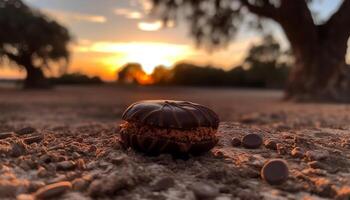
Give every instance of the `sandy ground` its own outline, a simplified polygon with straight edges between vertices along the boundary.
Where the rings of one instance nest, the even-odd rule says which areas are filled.
[[[350,199],[350,105],[332,104],[297,104],[281,101],[282,93],[278,91],[267,91],[223,89],[170,88],[100,86],[102,87],[66,87],[48,91],[22,91],[6,89],[0,89],[0,199],[46,199],[52,196],[58,199],[145,199],[168,200],[214,199],[218,200],[243,199]],[[210,152],[200,157],[192,157],[187,160],[174,159],[170,156],[147,157],[131,150],[125,150],[120,147],[118,132],[121,114],[128,105],[136,101],[146,99],[164,99],[187,100],[207,105],[218,113],[222,121],[218,132],[220,139],[219,144]],[[287,181],[283,185],[272,186],[263,181],[260,176],[260,171],[264,163],[271,158],[282,158],[288,162],[290,175]],[[233,147],[230,140],[234,137],[240,138],[249,133],[260,133],[267,144],[257,149],[246,149],[242,147]]]

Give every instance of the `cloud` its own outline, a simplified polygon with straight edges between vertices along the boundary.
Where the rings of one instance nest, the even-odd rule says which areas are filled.
[[[143,18],[143,14],[140,12],[125,8],[118,8],[114,10],[114,12],[117,16],[118,15],[125,17],[129,19],[139,19]]]
[[[159,20],[158,21],[150,22],[139,22],[138,24],[138,28],[143,31],[156,31],[162,28],[163,27],[163,23]]]
[[[145,12],[148,12],[146,13],[150,12],[151,8],[152,10],[152,4],[150,0],[138,0],[139,5],[141,5],[141,6]]]
[[[45,9],[45,11],[43,11],[52,16],[62,22],[67,23],[74,21],[81,21],[95,23],[103,23],[107,22],[107,18],[105,16],[99,15],[92,15],[83,13],[73,12],[54,10],[49,9]]]

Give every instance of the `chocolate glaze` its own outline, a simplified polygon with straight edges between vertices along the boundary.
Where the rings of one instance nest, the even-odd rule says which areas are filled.
[[[208,108],[204,106],[190,102],[185,101],[163,100],[151,100],[147,101],[143,101],[137,102],[128,107],[124,113],[122,118],[129,122],[134,122],[158,127],[163,128],[186,129],[190,129],[200,127],[206,127],[217,128],[219,124],[219,120],[218,116],[215,112]]]

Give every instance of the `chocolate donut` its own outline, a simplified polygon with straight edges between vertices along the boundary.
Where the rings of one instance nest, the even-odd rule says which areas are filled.
[[[174,155],[189,154],[197,155],[209,151],[218,143],[217,130],[219,123],[219,119],[216,113],[204,106],[186,101],[160,100],[150,100],[137,102],[128,107],[122,117],[126,122],[121,125],[120,132],[122,145],[126,148],[130,147],[136,150],[143,152],[147,154],[156,155],[163,153],[169,153]]]

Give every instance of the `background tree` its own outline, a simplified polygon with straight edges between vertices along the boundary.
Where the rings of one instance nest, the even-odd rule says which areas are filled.
[[[337,11],[326,21],[322,23],[316,23],[312,16],[309,4],[312,0],[188,0],[184,1],[172,0],[152,0],[155,13],[161,15],[166,23],[172,20],[176,20],[179,13],[188,19],[190,26],[190,33],[196,40],[200,44],[209,48],[227,45],[236,34],[240,27],[253,19],[257,22],[261,19],[270,19],[278,23],[282,27],[289,42],[295,59],[294,65],[288,79],[288,85],[286,91],[286,98],[346,101],[350,101],[348,70],[345,59],[347,48],[347,43],[350,33],[350,0],[343,0]]]
[[[67,29],[38,11],[27,6],[20,0],[0,0],[0,61],[9,60],[12,66],[17,66],[24,69],[27,74],[24,84],[24,88],[38,88],[47,87],[48,85],[43,72],[44,68],[49,69],[55,66],[62,67],[60,68],[66,67],[69,57],[68,45],[71,39],[71,37]]]
[[[151,75],[152,79],[154,83],[154,84],[161,85],[166,85],[170,83],[172,76],[172,70],[167,68],[166,67],[161,65],[162,66],[159,66],[155,67]]]
[[[285,84],[290,67],[292,59],[287,52],[282,51],[278,42],[270,35],[267,35],[262,38],[262,43],[258,45],[252,45],[248,51],[248,54],[243,63],[243,64],[246,69],[244,78],[247,86],[258,86],[266,88],[282,88]]]
[[[151,84],[152,82],[151,77],[146,74],[143,70],[141,65],[137,63],[129,63],[125,65],[124,65],[118,73],[118,81],[119,83],[128,84],[137,84],[144,85]]]

